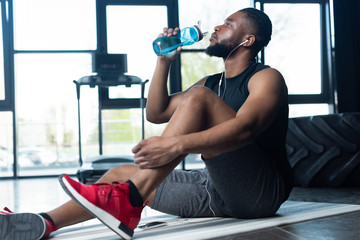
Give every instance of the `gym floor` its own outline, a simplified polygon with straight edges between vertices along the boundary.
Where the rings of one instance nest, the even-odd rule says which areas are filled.
[[[330,239],[343,240],[360,239],[360,212],[355,212],[347,214],[316,220],[279,227],[271,228],[259,231],[222,238],[228,240],[239,239],[256,240],[254,239],[287,240],[312,239],[321,240]],[[15,212],[34,212],[36,213],[50,210],[56,207],[70,199],[62,189],[58,183],[57,178],[29,178],[31,179],[3,180],[0,181],[0,208],[7,207]],[[360,205],[360,188],[340,188],[336,189],[324,188],[295,188],[290,196],[289,200],[300,201],[328,202],[335,203],[356,204]],[[159,213],[147,208],[145,214],[148,216]]]

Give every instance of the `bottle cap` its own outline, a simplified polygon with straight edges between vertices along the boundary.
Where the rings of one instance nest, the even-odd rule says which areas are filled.
[[[198,25],[194,25],[194,28],[197,32],[198,37],[198,41],[202,40],[204,36],[205,36],[209,33],[207,32],[202,32],[200,28],[201,24],[201,23],[200,19],[197,24]]]
[[[197,25],[195,25],[193,26],[197,33],[198,37],[198,41],[202,40],[204,35],[203,34],[200,29]]]

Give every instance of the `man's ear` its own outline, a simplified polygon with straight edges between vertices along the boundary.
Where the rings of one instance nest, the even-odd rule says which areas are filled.
[[[249,47],[253,45],[255,43],[256,39],[254,35],[249,34],[246,36],[246,40],[249,40],[242,46],[246,47]]]

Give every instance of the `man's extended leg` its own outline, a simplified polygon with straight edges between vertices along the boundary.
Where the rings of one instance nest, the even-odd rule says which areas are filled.
[[[15,240],[38,239],[45,238],[52,232],[60,228],[91,219],[94,217],[72,200],[49,212],[37,214],[35,213],[14,213],[6,208],[2,211],[0,211],[0,239],[9,240]],[[138,166],[134,165],[123,165],[110,170],[98,181],[110,183],[114,181],[118,181],[123,182],[130,178],[138,170]],[[153,194],[151,194],[148,200],[151,202]]]
[[[75,202],[71,200],[57,208],[54,209],[46,213],[51,217],[58,229],[67,226],[82,222],[93,218],[93,216]],[[124,182],[132,177],[139,169],[137,165],[121,165],[110,170],[105,173],[97,182],[107,183],[118,182]],[[146,200],[149,201],[149,205],[151,205],[153,194]]]

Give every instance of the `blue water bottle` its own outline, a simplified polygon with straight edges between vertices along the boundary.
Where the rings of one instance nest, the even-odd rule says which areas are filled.
[[[201,32],[200,28],[197,24],[192,27],[187,27],[181,30],[180,33],[174,36],[168,37],[160,37],[154,40],[153,44],[153,48],[155,52],[158,56],[164,56],[171,52],[175,50],[180,46],[192,45],[193,44],[203,39],[203,37],[208,33],[206,32]]]

